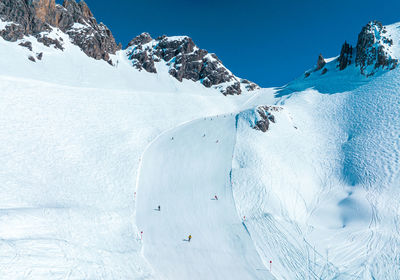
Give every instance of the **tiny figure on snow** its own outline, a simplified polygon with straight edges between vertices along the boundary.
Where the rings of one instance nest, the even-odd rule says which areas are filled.
[[[190,234],[188,237],[188,242],[190,242],[192,238],[192,236]]]
[[[218,199],[217,195],[214,196],[215,200],[219,200]]]
[[[171,140],[174,140],[174,137],[172,137]]]
[[[205,135],[207,134],[203,134],[203,137],[207,136]]]
[[[158,211],[161,211],[161,208],[159,204],[158,207]]]
[[[216,143],[219,143],[219,140],[217,140]]]

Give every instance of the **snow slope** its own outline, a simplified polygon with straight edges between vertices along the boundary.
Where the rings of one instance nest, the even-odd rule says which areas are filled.
[[[248,113],[239,114],[237,141],[234,156],[234,166],[232,174],[234,196],[239,214],[248,218],[247,226],[261,257],[266,264],[273,256],[273,274],[279,279],[398,279],[400,274],[398,265],[399,247],[399,196],[398,188],[400,184],[399,167],[400,116],[398,112],[400,105],[400,70],[383,73],[351,91],[335,93],[336,84],[330,90],[331,94],[322,94],[314,89],[307,89],[278,98],[275,102],[284,107],[283,111],[276,114],[276,122],[265,135],[251,128]],[[250,102],[263,104],[263,96],[259,93]]]
[[[2,195],[0,202],[0,278],[9,279],[151,279],[155,277],[154,269],[143,256],[135,215],[135,189],[141,155],[149,144],[161,133],[192,120],[238,110],[238,104],[250,96],[225,97],[216,90],[204,88],[201,84],[188,81],[178,82],[163,71],[159,75],[139,72],[131,67],[123,54],[118,54],[114,59],[120,59],[117,67],[87,57],[64,37],[64,52],[37,44],[33,40],[33,53],[15,43],[0,41],[0,81],[0,154],[0,188]],[[243,238],[242,244],[249,245],[249,264],[259,264],[258,269],[263,268],[251,244],[234,212],[227,215]],[[43,51],[43,59],[32,63],[27,57]],[[228,250],[238,253],[237,248],[228,246]],[[243,260],[237,254],[233,260]],[[165,266],[172,264],[165,258]],[[61,32],[53,36],[65,36]]]
[[[144,255],[155,270],[159,279],[273,279],[262,263],[254,247],[250,236],[236,213],[235,205],[233,200],[230,179],[231,164],[236,132],[234,115],[220,115],[188,123],[162,135],[147,149],[143,156],[138,184],[137,225],[143,232],[143,244]],[[186,240],[190,233],[193,237],[190,243]],[[157,205],[161,205],[161,211],[157,211]],[[217,194],[218,200],[213,198]]]
[[[0,279],[272,279],[399,279],[399,251],[400,119],[400,70],[383,71],[368,79],[359,75],[353,66],[341,72],[335,71],[335,60],[328,63],[326,76],[314,71],[307,80],[300,78],[280,89],[263,89],[252,94],[224,98],[218,91],[190,81],[179,82],[168,75],[162,64],[157,64],[158,75],[135,71],[122,51],[112,57],[115,66],[88,58],[58,30],[54,29],[51,35],[63,38],[65,52],[40,45],[32,37],[33,51],[17,45],[25,40],[12,43],[0,40],[0,165]],[[278,104],[284,110],[274,113],[276,120],[265,134],[254,129],[254,106]],[[387,27],[394,41],[393,55],[398,58],[399,24]],[[43,58],[32,63],[28,58],[42,52]],[[190,233],[194,237],[190,243],[184,241]],[[268,271],[272,260],[272,276]],[[161,212],[153,211],[160,204]],[[219,201],[211,200],[217,194]]]

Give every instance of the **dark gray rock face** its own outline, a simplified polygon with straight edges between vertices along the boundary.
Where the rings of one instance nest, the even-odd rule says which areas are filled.
[[[316,71],[321,70],[326,64],[326,63],[321,53],[318,58],[317,63]]]
[[[398,60],[391,58],[387,51],[388,47],[393,46],[393,40],[385,36],[387,32],[380,22],[374,21],[369,23],[363,27],[361,32],[358,37],[358,40],[356,48],[356,55],[355,62],[357,66],[360,66],[362,74],[369,76],[374,74],[376,72],[374,70],[380,67],[391,69],[393,69],[397,66]],[[367,66],[373,66],[373,70],[367,70]]]
[[[130,41],[127,47],[128,48],[135,45],[137,46],[141,46],[150,42],[153,40],[148,32],[144,32]]]
[[[353,47],[346,42],[345,42],[342,47],[340,55],[338,59],[338,66],[340,70],[344,70],[349,64],[350,66],[353,56]]]
[[[354,51],[352,46],[345,42],[342,47],[341,53],[338,59],[338,66],[340,70],[344,70],[349,65],[354,62],[356,66],[360,67],[361,74],[368,76],[374,75],[379,68],[388,69],[390,70],[395,68],[398,64],[398,60],[391,57],[388,51],[393,44],[392,40],[389,36],[384,26],[379,21],[372,21],[363,27],[358,37],[357,44],[355,48],[355,58],[354,60]]]
[[[271,113],[280,111],[284,109],[282,107],[272,106],[260,106],[256,108],[257,119],[258,119],[255,123],[254,129],[264,132],[268,131],[270,124],[270,122],[274,123],[276,122],[275,117],[275,116]]]
[[[32,43],[28,41],[24,42],[23,42],[19,44],[20,46],[28,48],[31,52],[32,50]]]
[[[242,93],[241,84],[246,90],[251,91],[260,88],[255,83],[235,77],[222,63],[215,54],[211,54],[204,50],[197,47],[191,38],[184,36],[168,37],[164,35],[153,40],[148,33],[143,33],[132,40],[128,45],[128,55],[134,66],[140,70],[145,69],[147,72],[156,73],[155,62],[164,61],[169,68],[169,74],[181,81],[184,79],[195,81],[199,81],[206,87],[216,86],[224,95],[236,95]]]
[[[109,61],[109,54],[115,54],[116,51],[121,49],[121,46],[116,44],[115,40],[110,30],[102,23],[98,24],[89,8],[83,0],[78,3],[73,0],[65,0],[63,4],[64,9],[60,7],[57,18],[56,25],[57,26],[71,37],[73,43],[77,45],[89,56],[98,60],[101,59]],[[80,24],[80,26],[76,27],[76,23]]]
[[[41,32],[50,32],[54,26],[69,35],[73,43],[80,47],[87,55],[96,59],[103,59],[110,62],[109,54],[115,54],[121,47],[117,45],[109,29],[101,23],[99,25],[90,10],[83,0],[78,3],[74,0],[65,0],[63,5],[57,5],[54,0],[0,0],[0,18],[5,21],[14,23],[0,31],[0,36],[9,41],[15,41],[21,39],[27,35],[35,36],[39,41],[48,46],[52,45],[59,49],[63,49],[62,44],[59,39],[51,39]]]

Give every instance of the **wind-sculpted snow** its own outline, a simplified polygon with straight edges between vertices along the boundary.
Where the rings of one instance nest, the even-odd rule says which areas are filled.
[[[344,172],[349,184],[354,185],[362,184],[377,187],[381,186],[383,187],[394,183],[394,179],[398,176],[400,165],[400,157],[399,153],[400,141],[399,136],[400,118],[398,110],[400,107],[400,84],[399,80],[400,74],[398,69],[379,77],[370,83],[352,92],[347,98],[343,116],[345,119],[350,120],[346,123],[347,133],[347,140],[342,147],[345,155]]]
[[[400,157],[400,116],[398,110],[400,103],[399,70],[397,69],[374,78],[352,91],[326,95],[310,89],[285,96],[275,102],[284,105],[284,112],[275,114],[276,122],[265,134],[252,129],[246,117],[240,114],[232,177],[235,200],[240,215],[247,217],[247,227],[264,262],[273,261],[273,274],[280,279],[397,279],[400,274],[398,263],[400,238],[398,209],[400,202],[398,188],[400,181],[399,171]],[[252,102],[262,102],[262,95],[258,95]]]

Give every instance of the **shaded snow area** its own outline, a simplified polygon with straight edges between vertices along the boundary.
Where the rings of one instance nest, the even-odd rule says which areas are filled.
[[[113,65],[89,58],[62,33],[54,28],[51,38],[62,38],[63,51],[40,44],[33,38],[28,37],[13,43],[0,40],[0,192],[0,279],[340,279],[399,279],[400,233],[399,223],[400,185],[400,70],[382,71],[367,79],[350,66],[341,72],[335,71],[334,60],[327,64],[328,72],[323,76],[314,71],[307,80],[299,78],[284,88],[258,90],[238,96],[224,96],[216,89],[202,87],[201,82],[179,81],[169,75],[167,65],[157,64],[157,75],[136,70],[122,51],[112,56]],[[399,46],[398,25],[388,26],[395,44]],[[397,55],[398,49],[395,45],[392,51]]]

